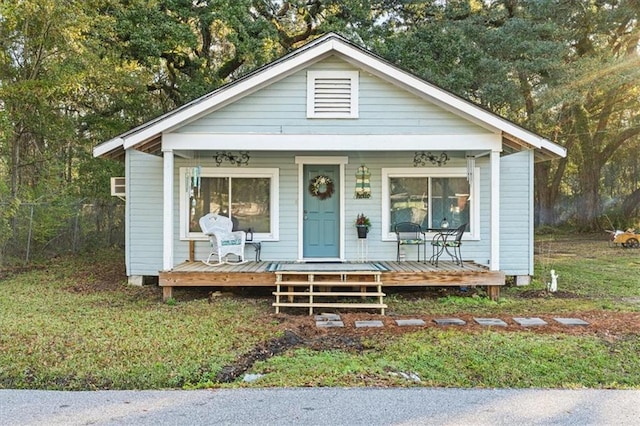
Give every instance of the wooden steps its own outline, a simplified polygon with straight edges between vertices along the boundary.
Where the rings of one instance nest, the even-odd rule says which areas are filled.
[[[387,306],[384,302],[385,294],[382,290],[381,272],[377,271],[320,271],[310,272],[288,271],[275,272],[276,278],[275,302],[271,305],[275,307],[275,312],[279,313],[281,307],[309,308],[309,315],[313,314],[314,308],[343,308],[380,309],[382,316]],[[354,302],[340,302],[326,301],[330,297],[354,297]],[[358,288],[358,290],[348,291],[331,291],[331,287],[344,287]],[[372,297],[378,300],[375,304],[365,299]],[[282,301],[281,297],[286,297],[288,301]],[[305,288],[301,290],[295,290],[299,287]]]

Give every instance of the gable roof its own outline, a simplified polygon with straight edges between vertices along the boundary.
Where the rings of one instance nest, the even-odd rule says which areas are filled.
[[[329,33],[231,83],[225,85],[178,108],[145,123],[95,147],[93,153],[95,157],[105,157],[116,158],[122,156],[126,149],[160,145],[162,133],[175,129],[233,101],[250,94],[333,54],[337,55],[353,65],[406,90],[451,112],[486,128],[490,128],[502,132],[503,144],[512,149],[535,149],[537,159],[546,160],[566,156],[566,149],[512,122],[401,69],[373,53],[354,44],[337,34]]]

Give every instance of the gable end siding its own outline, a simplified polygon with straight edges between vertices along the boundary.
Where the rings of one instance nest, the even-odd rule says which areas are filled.
[[[264,134],[438,134],[446,135],[471,134],[488,134],[487,130],[449,112],[379,78],[364,72],[360,72],[349,64],[336,58],[330,58],[310,66],[309,71],[359,72],[357,96],[358,96],[358,119],[330,118],[307,118],[307,71],[298,72],[180,128],[175,132],[182,133],[245,134],[249,133]]]

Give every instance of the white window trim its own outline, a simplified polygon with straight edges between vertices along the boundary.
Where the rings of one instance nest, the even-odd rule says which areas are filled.
[[[342,118],[351,119],[358,118],[359,114],[359,75],[358,71],[307,71],[307,118],[321,119],[324,118]],[[315,88],[317,79],[329,79],[331,78],[348,78],[351,80],[350,109],[350,113],[339,113],[339,112],[319,114],[315,112]]]
[[[255,241],[279,241],[279,168],[231,168],[203,167],[201,177],[260,178],[271,178],[270,193],[270,198],[271,230],[269,233],[255,233],[253,237]],[[191,168],[185,167],[181,167],[179,171],[180,193],[179,219],[180,221],[180,240],[209,240],[202,232],[189,232],[189,193],[184,183],[186,180],[186,175]]]
[[[460,177],[467,178],[467,167],[440,167],[436,168],[416,168],[412,169],[404,168],[384,168],[381,170],[382,180],[382,188],[381,192],[382,200],[381,204],[382,236],[382,241],[396,241],[396,233],[383,231],[390,228],[390,207],[389,178],[402,177]],[[474,171],[473,182],[470,183],[470,192],[472,200],[472,210],[470,214],[470,228],[473,232],[466,232],[463,236],[463,240],[480,240],[480,169],[475,166]],[[427,233],[428,237],[432,236],[432,233]]]

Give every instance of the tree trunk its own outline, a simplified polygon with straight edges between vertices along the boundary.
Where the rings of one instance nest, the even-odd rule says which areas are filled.
[[[600,190],[600,184],[599,179],[601,168],[595,165],[588,167],[584,166],[586,170],[581,174],[580,185],[582,189],[580,198],[576,201],[576,216],[579,227],[584,230],[593,230],[598,229],[597,219],[601,213]]]
[[[622,206],[622,213],[625,218],[629,218],[637,216],[639,214],[638,210],[640,207],[640,188],[638,188],[624,199]]]

